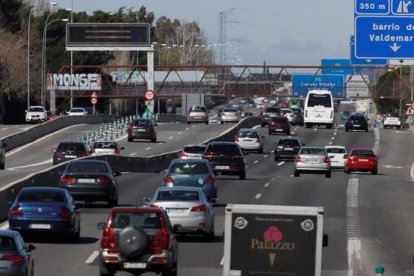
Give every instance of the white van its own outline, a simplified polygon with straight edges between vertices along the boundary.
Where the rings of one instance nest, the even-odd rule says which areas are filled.
[[[314,125],[325,125],[329,129],[333,127],[334,121],[334,105],[332,95],[330,91],[326,90],[309,90],[305,100],[304,107],[304,121],[305,127],[309,128]]]

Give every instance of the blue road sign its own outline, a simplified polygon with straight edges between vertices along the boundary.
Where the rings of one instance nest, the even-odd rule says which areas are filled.
[[[414,17],[394,16],[374,16],[370,17],[366,16],[357,16],[355,19],[355,57],[360,58],[397,59],[410,59],[414,58],[414,53],[413,49],[414,45]]]
[[[352,66],[349,59],[322,59],[321,61],[322,71],[321,69],[322,74],[334,74],[347,75],[351,75],[354,73],[354,69],[350,67]],[[334,67],[339,67],[337,68]]]
[[[353,65],[366,66],[364,65],[375,66],[385,66],[388,64],[388,60],[386,59],[360,59],[355,56],[355,49],[354,36],[351,36],[350,41],[350,63]]]
[[[370,14],[381,15],[385,15],[389,13],[390,11],[390,4],[389,0],[355,0],[355,13],[359,15],[366,15]]]
[[[414,15],[414,7],[412,1],[413,0],[391,0],[392,2],[392,13],[395,15]]]
[[[322,74],[318,75],[308,74],[292,74],[292,95],[296,97],[301,96],[305,97],[308,91],[314,89],[322,89],[331,91],[333,96],[336,98],[342,98],[344,93],[343,94],[344,88],[344,75],[340,75]]]

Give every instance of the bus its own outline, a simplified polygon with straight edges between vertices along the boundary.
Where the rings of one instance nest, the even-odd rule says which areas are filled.
[[[334,123],[334,107],[333,98],[331,92],[326,90],[309,90],[305,100],[304,107],[304,123],[306,128],[313,127],[311,126],[318,125],[316,126],[325,125],[327,129],[331,129]]]

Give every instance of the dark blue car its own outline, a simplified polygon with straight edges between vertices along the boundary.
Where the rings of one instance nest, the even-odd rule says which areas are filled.
[[[48,187],[25,187],[20,192],[16,198],[9,211],[8,217],[9,221],[9,228],[22,234],[39,233],[56,234],[56,237],[63,235],[69,238],[73,241],[77,241],[80,236],[80,213],[74,202],[72,197],[68,191],[62,188]]]

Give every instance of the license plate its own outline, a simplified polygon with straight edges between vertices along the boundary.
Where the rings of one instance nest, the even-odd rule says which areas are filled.
[[[32,229],[51,229],[51,225],[49,224],[31,224],[28,226]]]
[[[124,263],[124,268],[135,269],[145,269],[147,265],[146,263],[133,263],[128,262]]]
[[[143,129],[137,129],[137,132],[145,132],[147,130]]]
[[[355,124],[354,127],[360,127],[360,125]]]
[[[78,181],[78,183],[95,183],[95,179],[83,178],[79,178]]]
[[[170,214],[183,214],[187,213],[187,209],[177,208],[167,208],[167,213]]]
[[[286,151],[293,151],[293,148],[285,148]]]
[[[370,160],[366,159],[359,159],[359,161],[364,162],[368,162]]]
[[[276,131],[283,131],[283,129],[277,128]]]
[[[75,155],[65,155],[65,158],[77,158],[77,156]]]
[[[228,166],[215,166],[215,169],[223,170],[227,170],[231,168]]]

